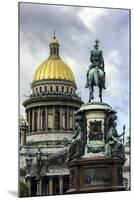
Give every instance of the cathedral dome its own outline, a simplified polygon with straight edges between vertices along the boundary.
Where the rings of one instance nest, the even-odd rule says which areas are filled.
[[[75,79],[73,73],[68,65],[63,62],[62,59],[58,58],[57,59],[51,58],[49,58],[41,64],[37,69],[34,76],[33,81],[33,82],[41,80],[54,79],[66,80],[71,81],[75,83]]]
[[[68,65],[60,58],[59,53],[59,44],[57,39],[54,35],[50,42],[49,47],[50,45],[50,54],[49,58],[42,63],[37,69],[34,75],[33,82],[33,83],[37,81],[44,80],[50,80],[54,79],[59,80],[65,80],[73,82],[75,85],[75,80],[74,75],[72,71]]]

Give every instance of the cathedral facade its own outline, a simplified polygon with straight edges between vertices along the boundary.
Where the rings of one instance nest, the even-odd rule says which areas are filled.
[[[21,180],[25,181],[27,185],[29,193],[29,196],[47,195],[58,194],[65,194],[69,186],[69,171],[66,165],[67,154],[68,150],[68,146],[66,145],[66,141],[70,142],[73,138],[75,127],[75,111],[77,111],[83,103],[81,99],[77,94],[76,90],[77,88],[74,75],[70,67],[60,58],[59,51],[59,43],[55,35],[54,35],[50,42],[49,46],[50,50],[50,54],[47,60],[46,60],[39,66],[35,72],[31,88],[32,92],[29,98],[25,100],[23,104],[25,108],[26,114],[26,121],[21,115],[20,120],[20,174]],[[42,165],[38,168],[37,161],[37,155],[40,151]],[[41,170],[39,175],[38,170]]]

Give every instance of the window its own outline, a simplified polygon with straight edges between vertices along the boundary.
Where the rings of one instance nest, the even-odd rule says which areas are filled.
[[[50,92],[53,92],[53,86],[50,86]]]
[[[56,54],[56,48],[54,48],[54,54]]]
[[[56,86],[56,92],[58,92],[58,86]]]
[[[64,86],[62,86],[62,87],[61,90],[62,88],[62,93],[64,93]]]
[[[45,85],[44,91],[47,92],[47,86]]]
[[[73,91],[71,87],[71,95]]]
[[[38,94],[38,88],[36,86],[36,94]]]
[[[40,94],[42,91],[42,87],[40,87]]]

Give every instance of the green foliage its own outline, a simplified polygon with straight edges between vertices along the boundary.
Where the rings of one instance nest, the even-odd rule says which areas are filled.
[[[26,184],[24,182],[20,181],[20,197],[28,197],[28,188]]]

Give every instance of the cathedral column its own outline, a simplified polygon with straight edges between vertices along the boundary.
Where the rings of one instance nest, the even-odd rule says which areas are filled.
[[[26,116],[26,120],[28,123],[28,110],[25,111]]]
[[[62,130],[62,106],[60,109],[60,130]]]
[[[28,127],[28,132],[30,132],[30,110],[27,110],[27,115]]]
[[[46,117],[45,118],[45,124],[46,122],[45,126],[47,131],[48,127],[48,117],[47,106],[45,109],[45,113]]]
[[[34,109],[32,109],[32,132],[34,132],[34,120],[35,114],[34,116],[35,112],[34,114]]]
[[[49,195],[52,195],[53,193],[53,177],[49,177]]]
[[[30,132],[32,132],[32,117],[33,113],[32,115],[32,109],[30,109],[29,113],[30,111],[29,118],[30,116],[29,120],[31,121],[29,121],[30,127]]]
[[[26,136],[27,128],[25,126],[22,130],[22,134],[21,143],[22,145],[26,145]]]
[[[53,107],[53,130],[55,130],[55,107]]]
[[[42,132],[42,112],[43,112],[41,108],[40,109],[40,129]]]
[[[41,128],[41,110],[39,106],[38,113],[38,129],[40,132]]]
[[[73,130],[75,130],[75,111],[73,107],[72,121],[73,121],[72,124],[73,128],[72,126]]]
[[[69,130],[69,108],[67,106],[67,130]]]
[[[63,194],[63,175],[60,175],[59,178],[59,186],[60,194]]]

